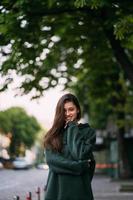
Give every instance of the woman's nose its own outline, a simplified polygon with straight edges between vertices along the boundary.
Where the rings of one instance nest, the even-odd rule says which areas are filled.
[[[70,112],[68,111],[66,111],[66,116],[69,116]]]

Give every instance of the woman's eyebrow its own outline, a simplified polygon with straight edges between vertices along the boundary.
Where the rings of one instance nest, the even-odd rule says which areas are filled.
[[[72,106],[70,107],[67,108],[68,109],[73,109],[75,107]],[[64,108],[65,111],[67,109],[65,108]]]

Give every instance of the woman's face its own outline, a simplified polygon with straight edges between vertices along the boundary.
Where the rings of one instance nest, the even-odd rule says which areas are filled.
[[[77,119],[77,115],[79,111],[76,106],[73,102],[66,102],[64,105],[65,117],[65,121],[73,121]]]

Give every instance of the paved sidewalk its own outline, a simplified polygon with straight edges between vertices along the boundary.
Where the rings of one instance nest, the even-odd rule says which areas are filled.
[[[132,182],[133,185],[133,180],[128,181],[112,180],[108,177],[103,175],[95,175],[93,180],[92,182],[92,186],[94,195],[94,199],[97,200],[133,200],[133,192],[120,192],[119,190],[122,183],[127,183]]]
[[[133,192],[120,192],[119,190],[122,183],[127,183],[131,182],[133,185],[133,180],[128,181],[112,180],[109,176],[101,175],[95,175],[92,182],[92,186],[94,195],[94,200],[133,200]],[[34,200],[36,200],[35,198]],[[42,198],[41,200],[43,200]]]

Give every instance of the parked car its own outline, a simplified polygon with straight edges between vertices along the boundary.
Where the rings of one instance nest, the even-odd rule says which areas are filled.
[[[28,163],[26,159],[23,157],[19,157],[15,158],[15,160],[13,162],[13,168],[16,169],[29,169],[32,165]]]
[[[48,165],[45,163],[41,163],[36,166],[38,170],[39,169],[45,169],[45,170],[49,169]]]

